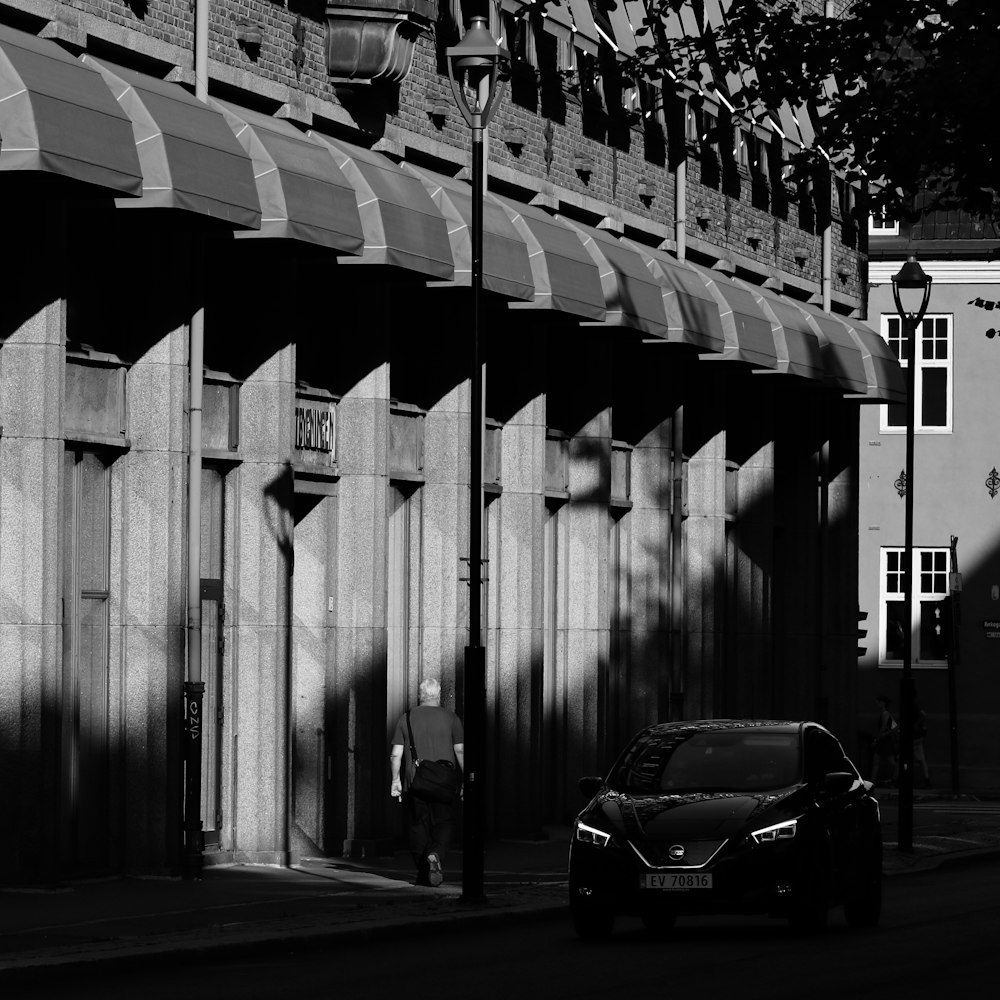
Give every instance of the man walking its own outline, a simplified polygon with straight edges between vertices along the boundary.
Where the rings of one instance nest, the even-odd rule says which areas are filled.
[[[418,760],[443,761],[457,767],[456,784],[464,767],[464,734],[461,720],[452,712],[440,706],[441,690],[439,680],[430,676],[419,685],[419,705],[401,717],[394,732],[390,761],[392,774],[390,795],[401,800],[406,811],[409,844],[417,871],[416,885],[440,886],[443,881],[443,862],[451,840],[455,806],[451,803],[430,802],[416,797],[409,791],[415,769],[410,748],[411,736]],[[404,795],[402,775],[404,755],[407,790]]]

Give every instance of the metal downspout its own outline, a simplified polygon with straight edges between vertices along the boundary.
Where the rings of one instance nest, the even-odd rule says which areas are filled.
[[[679,402],[673,414],[671,433],[671,509],[670,648],[670,683],[668,719],[678,721],[684,719],[684,645],[683,586],[684,582],[683,519],[683,484],[684,404]],[[675,244],[677,258],[683,262],[686,258],[686,149],[684,155],[676,158],[674,173]],[[682,126],[680,133],[683,143],[685,133]]]
[[[187,677],[184,684],[184,764],[185,768],[183,870],[185,878],[200,878],[203,862],[203,827],[201,815],[202,713],[205,684],[202,677],[201,647],[202,633],[200,560],[204,338],[204,314],[201,248],[196,244],[194,251],[194,289],[197,303],[190,322],[189,367],[189,463],[188,502]],[[204,103],[208,96],[208,0],[196,0],[194,46],[195,97]]]
[[[830,180],[823,195],[827,200],[825,215],[826,222],[822,234],[822,307],[825,312],[830,312],[832,305],[832,201],[834,186],[832,167],[829,173]],[[833,0],[826,0],[824,13],[827,18],[834,18],[834,5]]]

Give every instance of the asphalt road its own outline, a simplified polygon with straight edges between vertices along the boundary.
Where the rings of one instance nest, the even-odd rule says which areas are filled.
[[[839,910],[832,913],[830,929],[815,939],[792,936],[783,922],[754,918],[704,918],[681,921],[666,939],[651,939],[636,920],[622,919],[609,942],[583,944],[574,937],[567,917],[523,924],[458,927],[442,936],[377,942],[295,954],[263,954],[257,959],[217,961],[76,977],[74,982],[15,987],[4,1000],[80,995],[147,1000],[309,997],[343,1000],[445,1000],[449,998],[608,998],[672,996],[774,998],[797,996],[813,998],[927,998],[980,996],[994,992],[996,975],[996,929],[1000,924],[1000,859],[887,880],[882,925],[871,932],[848,929]]]

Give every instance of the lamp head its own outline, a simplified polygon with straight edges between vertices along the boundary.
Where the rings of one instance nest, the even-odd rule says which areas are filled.
[[[928,306],[932,281],[932,277],[923,270],[914,256],[910,256],[892,280],[893,296],[897,312],[901,318],[908,319],[915,325],[920,322]],[[910,310],[905,309],[902,301],[901,290],[915,290],[921,294],[922,298],[917,308]]]
[[[476,127],[472,117],[477,114],[480,118],[479,127],[486,127],[498,105],[501,89],[499,85],[501,69],[509,60],[509,53],[497,43],[489,31],[487,19],[480,15],[473,16],[469,26],[459,43],[446,49],[449,76],[456,103],[470,127]],[[488,97],[484,106],[480,107],[478,96],[480,84],[488,77]],[[467,84],[477,95],[475,104],[470,106],[465,90]]]

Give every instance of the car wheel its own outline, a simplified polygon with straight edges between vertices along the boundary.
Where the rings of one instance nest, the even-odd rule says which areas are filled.
[[[882,893],[882,843],[878,839],[860,858],[845,899],[844,906],[845,918],[851,927],[872,927],[878,924],[881,915]]]
[[[574,928],[579,938],[586,940],[593,940],[606,938],[611,935],[614,923],[614,914],[610,910],[595,904],[578,902],[574,901],[571,905],[571,911]]]
[[[829,906],[829,875],[828,866],[820,851],[813,851],[803,856],[796,883],[791,907],[788,917],[791,928],[798,933],[815,933],[824,930],[828,924]]]
[[[648,932],[653,935],[660,936],[667,934],[673,927],[676,921],[676,915],[671,911],[656,907],[646,907],[640,913],[641,921]]]

